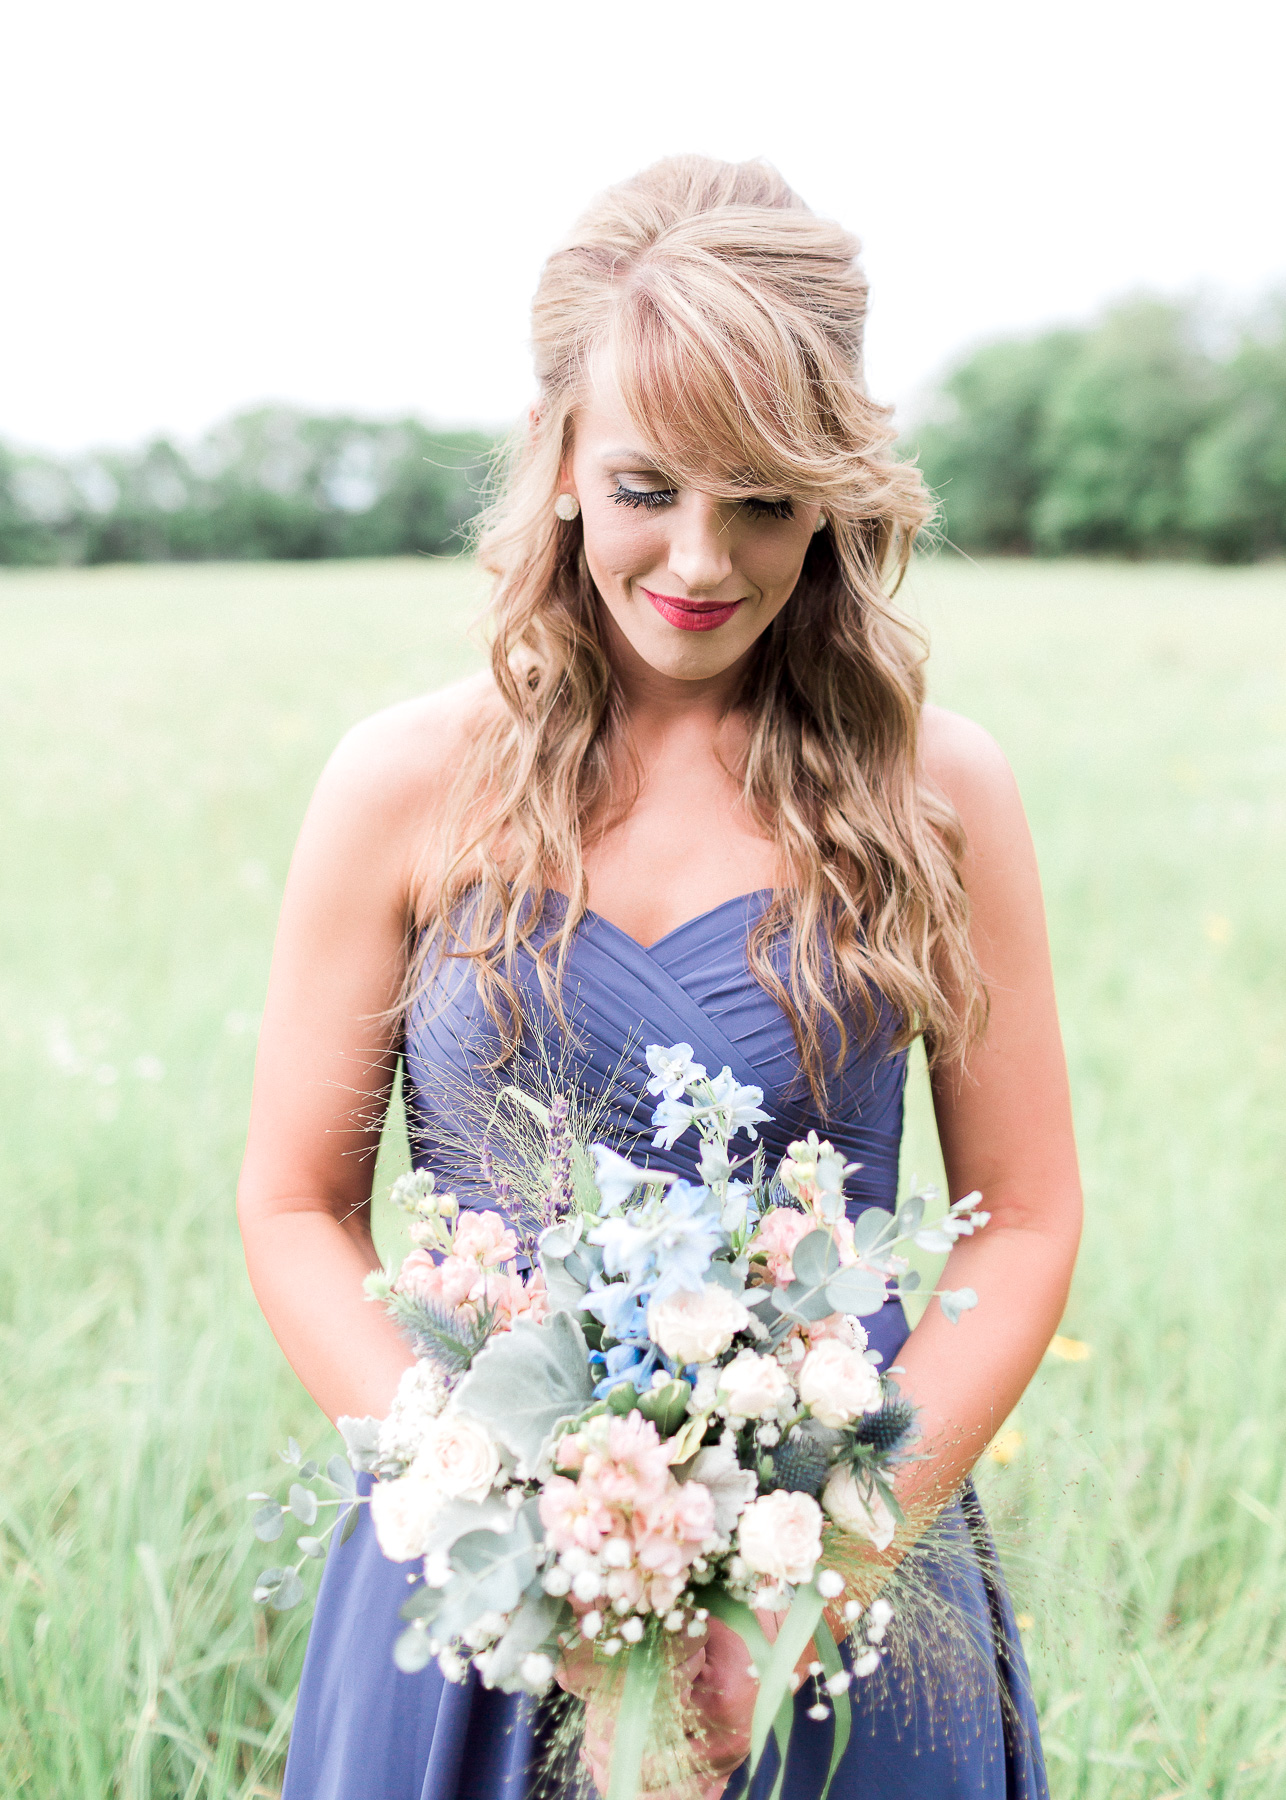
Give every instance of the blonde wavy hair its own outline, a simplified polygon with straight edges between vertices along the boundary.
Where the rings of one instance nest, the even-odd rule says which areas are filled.
[[[768,164],[667,159],[600,196],[544,267],[532,311],[540,401],[479,536],[480,561],[496,578],[488,615],[492,669],[503,707],[481,724],[447,810],[445,863],[416,892],[409,992],[422,991],[443,957],[468,959],[507,1053],[520,1042],[523,1020],[513,969],[520,952],[533,956],[545,996],[562,1020],[561,981],[571,938],[586,909],[584,834],[629,810],[620,771],[634,769],[578,522],[559,522],[552,505],[593,364],[605,354],[629,413],[669,480],[728,498],[768,489],[822,505],[829,525],[811,541],[796,590],[754,647],[737,700],[750,728],[740,779],[746,806],[773,842],[784,878],[748,940],[749,967],[791,1020],[804,1077],[824,1110],[828,1075],[844,1059],[851,1029],[874,1030],[882,995],[897,1015],[899,1046],[923,1032],[935,1057],[961,1053],[985,1010],[959,870],[963,841],[957,816],[916,772],[925,644],[889,600],[932,509],[917,471],[891,454],[891,412],[867,396],[861,366],[867,291],[853,236],[813,214]],[[568,899],[557,931],[542,916],[555,887]],[[788,942],[783,979],[775,953]]]

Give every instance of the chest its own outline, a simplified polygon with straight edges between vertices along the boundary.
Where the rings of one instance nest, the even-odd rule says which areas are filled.
[[[775,846],[746,811],[735,783],[718,766],[698,765],[686,772],[669,766],[649,778],[629,812],[587,843],[585,856],[590,908],[641,944],[650,945],[689,920],[738,896],[778,885]]]

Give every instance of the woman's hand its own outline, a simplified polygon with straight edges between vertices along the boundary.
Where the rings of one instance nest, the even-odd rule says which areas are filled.
[[[685,1791],[685,1800],[719,1800],[729,1775],[742,1763],[749,1751],[750,1725],[759,1688],[744,1644],[736,1633],[712,1618],[703,1641],[674,1669],[675,1696],[686,1714],[685,1731],[695,1780]],[[586,1702],[585,1741],[582,1756],[600,1793],[607,1793],[618,1711],[615,1701],[599,1697],[608,1669],[594,1658],[592,1643],[583,1643],[563,1655],[556,1674],[560,1685]],[[645,1762],[640,1800],[678,1800],[673,1788],[649,1790],[646,1786],[649,1771]]]

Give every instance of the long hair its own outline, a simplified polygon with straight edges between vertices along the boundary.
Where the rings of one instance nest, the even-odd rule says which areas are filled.
[[[557,1009],[565,957],[586,905],[583,832],[629,805],[620,773],[633,767],[578,522],[558,521],[552,506],[592,363],[606,355],[629,413],[670,480],[729,498],[769,488],[823,506],[828,526],[811,541],[795,593],[755,644],[737,701],[750,726],[739,778],[748,810],[775,844],[782,879],[748,941],[749,966],[792,1021],[803,1072],[822,1107],[828,1070],[844,1056],[851,1026],[873,1030],[882,996],[899,1018],[898,1044],[924,1033],[935,1057],[961,1053],[985,1011],[959,870],[963,843],[958,818],[916,770],[925,644],[890,600],[931,507],[917,471],[891,455],[891,412],[867,396],[861,365],[867,290],[851,235],[812,214],[768,164],[672,157],[602,195],[544,267],[532,311],[540,402],[480,533],[479,558],[496,579],[489,611],[492,670],[502,705],[480,722],[446,815],[446,856],[415,895],[410,992],[444,956],[471,960],[484,1004],[512,1049],[524,1024],[512,970],[520,951],[533,956],[545,996]],[[559,930],[549,932],[543,909],[555,884],[568,898]]]

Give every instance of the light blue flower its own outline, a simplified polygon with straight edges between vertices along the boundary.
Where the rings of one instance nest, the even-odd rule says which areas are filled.
[[[645,1055],[653,1076],[647,1085],[647,1092],[671,1100],[679,1100],[692,1083],[707,1078],[704,1066],[693,1062],[693,1047],[687,1043],[679,1043],[667,1049],[658,1045],[647,1046]]]
[[[748,1208],[752,1198],[752,1190],[749,1185],[738,1180],[728,1182],[720,1216],[720,1224],[726,1233],[731,1234],[741,1230],[745,1223]]]
[[[650,1387],[653,1372],[665,1365],[656,1345],[632,1341],[612,1346],[602,1355],[606,1373],[593,1389],[594,1399],[605,1398],[624,1381],[629,1380],[638,1392],[644,1392]]]
[[[604,1144],[596,1143],[591,1148],[599,1191],[606,1209],[610,1211],[619,1210],[642,1184],[659,1177],[646,1169],[636,1166]]]
[[[652,1122],[657,1129],[654,1141],[654,1146],[669,1149],[688,1128],[697,1116],[697,1109],[676,1099],[664,1098],[654,1111]]]
[[[618,1216],[602,1220],[589,1234],[589,1241],[602,1248],[606,1274],[626,1276],[626,1289],[632,1294],[662,1297],[680,1289],[697,1291],[714,1252],[725,1241],[718,1217],[718,1201],[708,1190],[679,1180],[663,1195]]]
[[[646,1310],[635,1288],[627,1281],[606,1282],[596,1274],[582,1303],[583,1309],[600,1320],[606,1334],[621,1342],[633,1339],[643,1341],[647,1337]]]
[[[721,1114],[725,1127],[724,1135],[730,1139],[738,1129],[744,1129],[752,1140],[757,1138],[756,1124],[770,1120],[771,1115],[761,1109],[763,1092],[761,1088],[737,1083],[729,1067],[725,1067],[710,1084],[713,1106]]]

